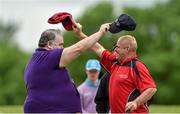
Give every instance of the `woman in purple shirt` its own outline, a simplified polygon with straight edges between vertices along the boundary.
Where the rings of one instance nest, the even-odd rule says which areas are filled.
[[[28,63],[25,70],[24,74],[25,84],[26,82],[27,95],[26,99],[24,103],[24,112],[27,113],[75,113],[82,112],[81,108],[80,97],[68,71],[65,67],[84,52],[94,45],[107,31],[109,28],[109,24],[103,24],[99,31],[88,37],[80,41],[73,45],[66,48],[63,47],[64,42],[63,40],[63,36],[61,35],[59,30],[51,29],[44,31],[41,35],[39,42],[39,46],[34,53]],[[80,24],[76,23],[73,29],[77,36],[81,32],[81,28],[82,28]]]

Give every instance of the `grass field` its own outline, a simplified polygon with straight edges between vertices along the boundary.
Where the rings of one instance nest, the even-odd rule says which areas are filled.
[[[180,105],[175,106],[177,105],[175,105],[171,106],[173,105],[166,106],[168,105],[152,105],[148,108],[150,109],[150,113],[180,113]],[[23,113],[23,111],[22,106],[0,106],[0,113]]]
[[[12,106],[0,106],[0,113],[23,113],[23,107],[21,106],[14,105]]]
[[[180,113],[180,105],[152,105],[148,108],[150,109],[150,113]]]

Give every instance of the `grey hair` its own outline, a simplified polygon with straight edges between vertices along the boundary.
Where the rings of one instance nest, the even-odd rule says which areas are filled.
[[[41,34],[38,45],[40,47],[45,47],[47,45],[48,41],[52,41],[55,40],[56,34],[61,34],[61,31],[58,29],[48,29],[46,30]]]

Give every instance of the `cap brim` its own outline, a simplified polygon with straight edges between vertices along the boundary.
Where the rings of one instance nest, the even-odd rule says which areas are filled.
[[[95,70],[100,71],[100,69],[98,68],[87,68],[85,69],[89,71],[90,70]]]

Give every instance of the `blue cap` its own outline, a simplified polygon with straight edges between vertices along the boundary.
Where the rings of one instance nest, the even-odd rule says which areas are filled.
[[[99,61],[95,59],[91,59],[87,61],[86,66],[86,70],[91,70],[95,69],[99,71],[100,71],[101,67]]]

